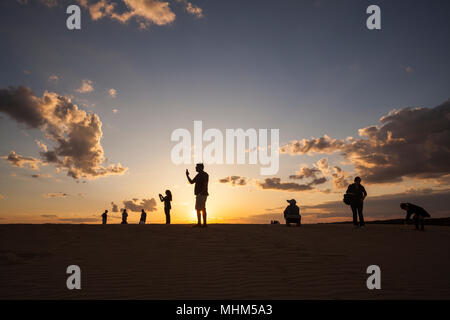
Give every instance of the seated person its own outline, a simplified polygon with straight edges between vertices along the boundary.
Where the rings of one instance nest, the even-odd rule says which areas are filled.
[[[430,217],[430,214],[424,209],[423,208],[413,204],[409,203],[401,203],[400,205],[401,209],[406,210],[407,214],[406,217],[406,222],[409,222],[411,215],[415,214],[413,218],[416,226],[416,230],[419,230],[419,223],[421,227],[420,229],[424,232],[424,218],[429,217]]]
[[[299,212],[299,208],[296,204],[296,199],[291,199],[293,200],[286,200],[289,204],[286,208],[284,212],[284,217],[286,221],[286,225],[290,227],[290,223],[296,223],[298,227],[299,226],[301,225],[301,216]]]

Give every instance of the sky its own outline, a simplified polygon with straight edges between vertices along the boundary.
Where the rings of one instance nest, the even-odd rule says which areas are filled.
[[[367,220],[403,217],[398,202],[412,202],[425,207],[433,217],[450,216],[447,206],[450,192],[450,81],[448,1],[337,1],[311,0],[305,1],[163,0],[8,0],[0,2],[0,223],[99,223],[101,213],[108,208],[111,223],[120,222],[120,213],[112,209],[128,208],[130,223],[139,221],[141,208],[146,208],[150,223],[161,223],[166,219],[158,195],[168,189],[173,192],[172,219],[173,223],[191,223],[196,220],[194,190],[185,177],[186,168],[195,173],[194,165],[174,164],[171,157],[173,131],[181,127],[193,132],[194,120],[202,121],[204,129],[280,129],[280,168],[277,174],[268,177],[260,174],[260,165],[240,164],[216,164],[205,166],[210,178],[207,206],[209,221],[213,223],[266,223],[272,219],[281,219],[287,199],[297,199],[305,223],[350,220],[351,212],[342,202],[342,194],[358,174],[369,195],[364,206]],[[381,31],[366,28],[367,7],[375,3],[381,8]],[[66,8],[75,2],[81,9],[81,30],[68,30]]]

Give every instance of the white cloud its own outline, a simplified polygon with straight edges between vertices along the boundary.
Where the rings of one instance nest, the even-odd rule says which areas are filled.
[[[115,98],[117,97],[117,90],[112,88],[108,90],[108,93],[110,97]]]
[[[92,92],[94,91],[93,82],[90,80],[84,79],[86,80],[82,80],[82,83],[79,89],[74,90],[80,93],[87,93]]]
[[[59,80],[59,77],[56,75],[51,75],[48,79],[48,81],[56,84]]]

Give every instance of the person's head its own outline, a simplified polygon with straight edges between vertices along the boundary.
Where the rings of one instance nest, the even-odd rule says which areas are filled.
[[[105,213],[108,213],[108,210],[105,210]]]
[[[292,200],[287,200],[287,202],[291,205],[296,205],[296,200],[294,199],[290,199]]]
[[[204,169],[204,165],[203,163],[199,163],[197,164],[196,165],[196,172],[202,172]]]
[[[359,185],[361,182],[361,178],[358,176],[354,178],[354,182]]]
[[[145,213],[144,209],[142,209],[141,212],[144,213]]]
[[[165,193],[168,198],[169,196],[170,201],[172,199],[172,195],[170,190],[166,190]]]
[[[123,209],[123,213],[127,213],[126,209]]]
[[[401,203],[400,206],[401,209],[406,210],[408,209],[408,204],[406,203]]]

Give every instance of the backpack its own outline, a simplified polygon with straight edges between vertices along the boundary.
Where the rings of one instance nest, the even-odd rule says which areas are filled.
[[[353,195],[352,195],[348,193],[346,193],[345,195],[344,193],[343,202],[347,205],[351,205],[351,204],[353,200]]]

